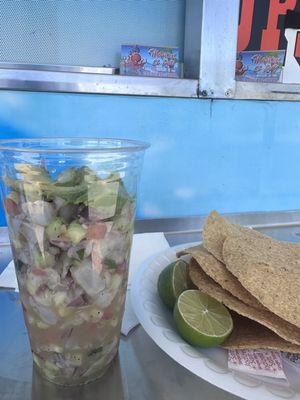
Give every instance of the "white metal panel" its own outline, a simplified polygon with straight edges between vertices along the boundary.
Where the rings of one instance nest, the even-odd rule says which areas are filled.
[[[203,11],[200,62],[200,95],[207,97],[230,98],[234,96],[235,90],[235,66],[237,41],[239,5],[239,0],[232,0],[228,1],[220,0],[203,0]]]
[[[285,63],[283,71],[283,82],[285,83],[300,84],[300,66],[296,59],[294,55],[296,43],[300,31],[296,29],[285,29],[285,36],[288,43],[286,53]],[[299,89],[300,91],[300,86]]]

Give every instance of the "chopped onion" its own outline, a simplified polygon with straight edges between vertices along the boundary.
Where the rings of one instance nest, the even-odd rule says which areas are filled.
[[[23,203],[22,205],[22,209],[24,213],[28,216],[29,220],[36,224],[44,226],[46,226],[51,222],[55,215],[54,209],[52,204],[48,202],[40,200],[36,200],[38,201]]]
[[[44,322],[47,324],[51,325],[55,325],[56,324],[58,320],[57,316],[49,307],[45,307],[36,303],[32,297],[30,297],[29,302],[32,308],[42,320]]]
[[[79,267],[71,267],[71,273],[73,278],[76,283],[81,286],[86,293],[90,296],[93,297],[97,296],[98,293],[105,288],[105,279],[96,271],[92,267],[91,261],[86,259],[85,259]]]

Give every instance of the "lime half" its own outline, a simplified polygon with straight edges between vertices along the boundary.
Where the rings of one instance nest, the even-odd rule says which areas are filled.
[[[226,307],[210,296],[197,290],[187,290],[180,295],[174,309],[174,320],[177,328],[181,336],[189,343],[194,346],[207,347],[213,347],[222,343],[230,334],[233,328],[233,324],[231,316]]]
[[[188,289],[187,279],[187,263],[182,260],[178,260],[168,265],[160,274],[158,281],[158,292],[162,300],[169,308],[173,309],[177,299],[182,292]]]

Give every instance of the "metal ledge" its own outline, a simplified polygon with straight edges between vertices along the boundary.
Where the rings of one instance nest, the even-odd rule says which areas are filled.
[[[0,69],[0,89],[34,91],[59,92],[91,93],[102,94],[134,95],[149,96],[179,97],[190,98],[197,98],[198,84],[198,80],[188,79],[157,78],[147,77],[138,77],[114,75],[110,75],[91,73],[65,72],[21,69]]]
[[[104,94],[131,95],[188,98],[198,98],[199,86],[199,81],[195,79],[180,79],[125,76],[111,74],[111,68],[73,67],[59,67],[48,70],[45,68],[32,68],[24,65],[24,68],[18,69],[13,65],[9,68],[0,64],[0,90],[13,90],[55,92],[85,93]],[[256,100],[275,100],[296,101],[300,101],[300,85],[296,84],[241,82],[237,81],[235,90],[230,97],[235,99]],[[215,94],[206,93],[206,99],[211,98],[215,98]],[[100,72],[108,72],[105,74]]]
[[[286,211],[254,212],[223,214],[229,221],[252,227],[264,233],[283,240],[299,242],[300,232],[300,210],[290,210]],[[201,216],[153,219],[135,220],[135,233],[154,232],[158,232],[163,231],[170,245],[173,246],[184,243],[192,242],[196,242],[200,240],[203,226],[206,216],[202,215]]]
[[[201,232],[207,215],[202,215],[200,216],[178,217],[171,218],[149,219],[137,219],[135,222],[135,233],[154,232],[162,231],[168,234],[188,233]],[[275,227],[284,225],[289,226],[300,225],[300,210],[287,210],[285,211],[270,211],[221,214],[229,221],[256,228],[260,228],[262,226]]]
[[[237,99],[262,100],[275,100],[296,101],[300,101],[300,84],[269,83],[260,83],[244,82],[236,81],[236,89],[234,98]]]
[[[35,71],[58,72],[82,73],[105,74],[115,74],[118,69],[113,67],[108,66],[96,67],[80,66],[64,65],[42,64],[17,63],[0,62],[0,69],[29,70]]]

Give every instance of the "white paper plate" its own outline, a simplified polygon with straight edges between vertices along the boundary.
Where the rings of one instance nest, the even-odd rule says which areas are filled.
[[[196,375],[216,386],[233,394],[246,399],[256,400],[287,399],[300,400],[300,389],[294,390],[289,387],[280,386],[274,383],[275,379],[271,380],[273,382],[266,382],[262,377],[255,377],[245,374],[230,371],[227,366],[227,351],[219,348],[207,349],[194,348],[185,342],[177,333],[173,323],[172,315],[161,302],[157,293],[157,281],[159,274],[163,268],[176,259],[176,251],[196,244],[192,243],[166,250],[146,261],[135,275],[132,283],[131,292],[132,305],[139,321],[145,330],[158,346],[178,363]]]

